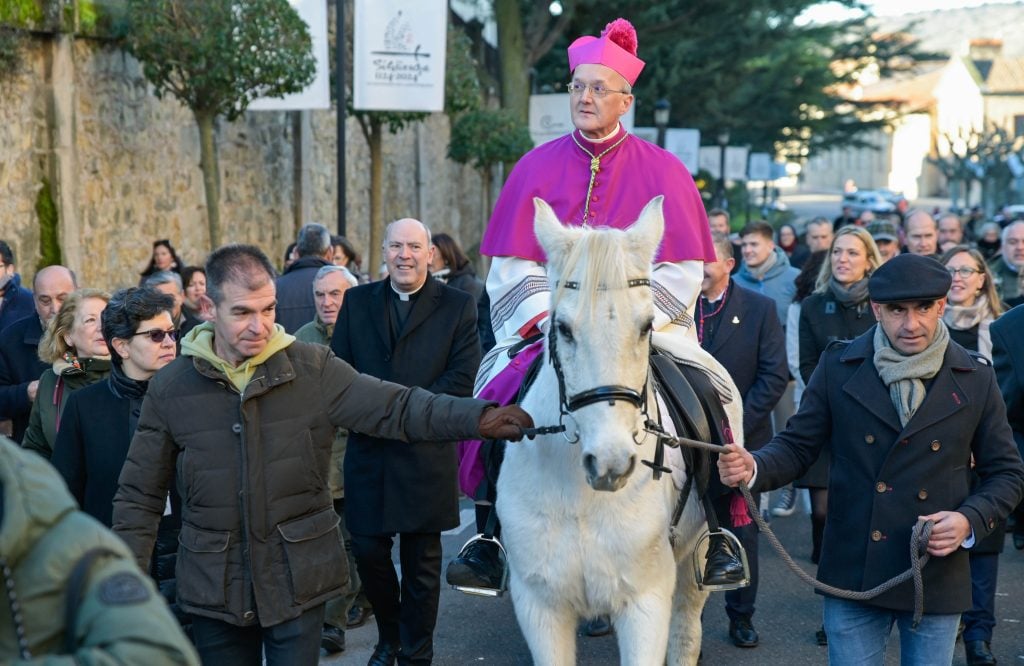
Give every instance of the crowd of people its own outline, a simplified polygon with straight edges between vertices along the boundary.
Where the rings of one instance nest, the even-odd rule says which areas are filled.
[[[654,196],[665,194],[666,233],[652,269],[654,344],[664,351],[693,340],[723,364],[743,396],[745,451],[734,446],[717,461],[718,484],[705,500],[709,525],[733,529],[748,558],[750,584],[724,595],[730,637],[738,648],[757,647],[758,530],[737,507],[734,485],[748,482],[756,495],[782,489],[774,515],[790,515],[800,490],[808,490],[812,555],[821,581],[864,590],[905,568],[911,527],[919,515],[933,520],[923,621],[915,629],[909,582],[868,603],[825,596],[820,641],[834,663],[879,663],[891,625],[899,625],[904,664],[950,663],[960,620],[969,665],[992,664],[995,589],[1007,515],[1015,508],[1012,544],[1024,550],[1024,386],[1023,327],[1024,221],[984,222],[910,209],[898,220],[848,214],[779,226],[753,220],[733,234],[727,210],[705,211],[692,179],[676,158],[628,133],[618,121],[632,106],[632,87],[643,68],[632,27],[622,19],[569,47],[573,133],[526,154],[505,184],[480,249],[493,258],[485,285],[454,238],[409,218],[393,221],[384,233],[384,278],[370,281],[352,244],[318,224],[303,225],[278,271],[260,248],[232,243],[212,251],[202,266],[184,266],[170,240],[157,240],[139,283],[109,292],[84,284],[65,266],[47,266],[22,286],[11,246],[0,240],[0,414],[14,443],[0,438],[0,557],[17,644],[7,657],[99,651],[125,663],[304,664],[345,649],[345,630],[375,618],[379,638],[369,666],[431,663],[441,580],[441,532],[459,525],[458,487],[479,503],[478,528],[497,539],[494,487],[472,443],[518,439],[533,420],[494,387],[548,331],[549,288],[544,255],[532,233],[533,197],[545,197],[568,224],[625,227]],[[502,585],[485,542],[459,556],[460,572],[483,587]],[[725,540],[713,542],[703,579],[735,588],[737,555]],[[401,577],[390,558],[397,537]],[[43,599],[24,610],[17,599]]]

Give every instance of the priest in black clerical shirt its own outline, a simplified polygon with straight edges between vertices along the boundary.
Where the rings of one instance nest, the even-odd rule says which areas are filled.
[[[459,526],[456,446],[450,442],[404,442],[375,438],[352,431],[345,459],[346,519],[363,588],[375,612],[379,637],[372,663],[393,663],[399,651],[410,663],[429,663],[433,655],[432,638],[439,602],[441,554],[440,532]],[[358,371],[392,382],[456,396],[470,396],[481,357],[476,317],[477,307],[472,296],[429,277],[428,268],[434,250],[427,227],[415,219],[402,219],[388,225],[383,248],[389,278],[348,289],[336,322],[331,348]],[[398,534],[402,575],[400,582],[391,557],[393,539]]]

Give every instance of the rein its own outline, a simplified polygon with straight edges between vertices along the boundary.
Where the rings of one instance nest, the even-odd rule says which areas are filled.
[[[821,582],[809,574],[793,560],[761,514],[746,483],[740,483],[739,488],[745,500],[750,514],[773,548],[797,577],[814,588],[835,597],[856,601],[864,601],[875,598],[909,580],[913,579],[915,608],[912,626],[917,627],[923,615],[923,582],[921,570],[931,557],[927,552],[927,545],[933,526],[933,521],[919,520],[913,528],[910,543],[910,568],[873,588],[863,591],[844,590]],[[683,446],[703,449],[717,453],[726,453],[726,447],[719,445],[670,435],[655,422],[648,420],[645,429],[665,441],[666,445],[674,447]]]

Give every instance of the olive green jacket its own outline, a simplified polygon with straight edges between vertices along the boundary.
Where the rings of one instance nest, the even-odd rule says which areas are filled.
[[[34,451],[48,460],[51,458],[61,415],[68,398],[74,391],[106,378],[110,371],[111,363],[109,359],[103,358],[80,359],[81,369],[62,361],[53,364],[53,368],[46,370],[40,378],[36,397],[30,414],[29,423],[22,442],[22,447]]]
[[[344,497],[344,460],[348,438],[348,432],[343,428],[337,428],[335,435],[331,453],[329,482],[333,499],[339,499]],[[305,342],[320,344],[329,348],[334,327],[325,325],[318,316],[313,321],[309,322],[298,329],[294,335],[296,339]]]
[[[0,436],[0,490],[3,504],[0,513],[0,587],[6,599],[0,600],[0,664],[96,665],[133,664],[157,665],[199,664],[198,657],[151,581],[137,568],[127,547],[99,523],[77,509],[60,476],[47,462]],[[85,554],[100,547],[105,552],[88,566],[72,628],[64,625],[70,576]],[[64,655],[67,631],[74,632],[73,653]],[[24,633],[24,644],[19,644],[19,626]],[[11,613],[17,607],[17,618]]]

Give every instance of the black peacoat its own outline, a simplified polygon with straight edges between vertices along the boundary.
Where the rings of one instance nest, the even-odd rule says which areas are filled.
[[[706,350],[719,360],[732,377],[743,399],[743,421],[745,448],[755,450],[770,440],[773,433],[771,414],[786,388],[789,376],[785,345],[785,336],[772,299],[739,286],[730,279],[725,305],[718,314],[713,336],[704,345]]]
[[[1005,401],[1010,425],[1019,450],[1024,456],[1024,337],[1021,333],[1024,329],[1024,305],[1018,305],[1003,315],[991,324],[990,331],[993,347],[993,363],[1003,397]]]
[[[951,341],[939,372],[930,384],[924,402],[906,426],[902,428],[888,391],[874,367],[874,327],[851,342],[835,342],[827,348],[804,393],[799,410],[769,444],[753,454],[758,465],[754,490],[775,489],[796,478],[810,466],[824,442],[831,443],[830,494],[818,579],[844,589],[867,590],[909,568],[909,539],[918,517],[947,509],[965,514],[977,540],[985,537],[1020,500],[1024,489],[1024,465],[1014,445],[993,368]],[[923,569],[926,613],[959,613],[972,606],[968,551],[962,548],[944,558],[932,558]],[[884,608],[906,611],[913,610],[912,582],[905,583],[867,603]],[[972,454],[981,483],[971,491],[969,473]]]
[[[337,356],[351,364],[358,371],[384,380],[454,396],[470,396],[481,356],[476,317],[477,305],[472,296],[429,277],[417,297],[400,334],[392,347],[388,312],[391,287],[388,279],[347,290],[336,324],[331,346]],[[411,444],[389,439],[374,438],[360,432],[351,431],[344,466],[346,524],[353,534],[369,535],[409,532],[440,532],[459,525],[456,447],[453,442],[418,442]]]

